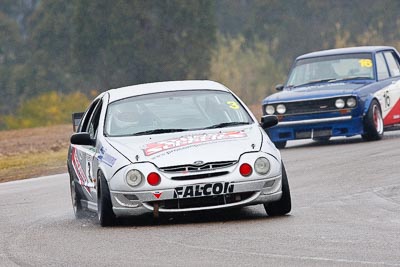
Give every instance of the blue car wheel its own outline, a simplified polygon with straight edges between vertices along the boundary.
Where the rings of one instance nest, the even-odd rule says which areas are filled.
[[[367,141],[373,141],[382,139],[384,132],[384,130],[382,114],[380,107],[377,101],[373,99],[370,106],[367,114],[364,120],[364,133],[362,136],[363,139]]]

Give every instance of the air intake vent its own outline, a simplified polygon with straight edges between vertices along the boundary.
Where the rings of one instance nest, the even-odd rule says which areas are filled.
[[[188,180],[197,179],[208,178],[220,176],[225,175],[229,173],[228,171],[224,171],[222,172],[218,172],[206,173],[190,175],[180,176],[176,176],[170,178],[173,180]]]
[[[207,163],[197,166],[192,164],[190,165],[182,165],[166,167],[160,168],[161,171],[168,173],[186,173],[193,172],[210,171],[228,167],[232,166],[236,164],[236,161],[223,161],[219,162],[215,162]]]

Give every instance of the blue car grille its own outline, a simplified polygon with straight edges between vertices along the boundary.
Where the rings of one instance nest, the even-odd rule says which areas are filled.
[[[302,101],[284,102],[281,103],[267,104],[275,106],[275,111],[278,104],[284,104],[286,108],[286,112],[283,114],[284,116],[289,115],[305,114],[316,113],[321,113],[337,111],[339,110],[335,105],[335,101],[339,98],[343,99],[346,103],[347,99],[352,96],[339,96],[341,97],[327,98],[323,99],[307,100]],[[345,109],[349,109],[348,107],[344,107]],[[281,115],[276,113],[275,113],[277,115]],[[265,111],[265,106],[264,109]]]
[[[325,112],[336,111],[337,109],[335,106],[335,100],[338,98],[333,98],[335,99],[329,99],[313,100],[294,102],[285,103],[286,108],[286,112],[285,115],[298,114],[310,113],[321,112]]]

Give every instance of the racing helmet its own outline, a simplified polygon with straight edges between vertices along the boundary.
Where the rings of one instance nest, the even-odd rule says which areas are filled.
[[[115,106],[112,113],[111,124],[112,122],[112,128],[117,128],[122,129],[127,127],[131,127],[136,125],[139,124],[140,118],[140,114],[137,105],[131,102],[127,102],[125,103],[121,103]]]

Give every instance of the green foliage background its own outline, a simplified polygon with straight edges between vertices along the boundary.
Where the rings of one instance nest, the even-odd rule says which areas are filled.
[[[67,94],[66,95],[51,91],[32,98],[24,102],[16,111],[15,115],[4,116],[4,122],[9,129],[27,128],[41,126],[46,126],[58,124],[62,124],[66,122],[72,122],[72,113],[82,111],[82,108],[87,106],[91,102],[86,95],[78,92]]]
[[[400,15],[400,0],[344,0],[332,1],[310,0],[162,0],[77,0],[65,1],[43,0],[1,0],[0,5],[0,129],[27,127],[69,122],[71,111],[83,110],[88,101],[93,97],[92,91],[100,92],[112,88],[141,83],[166,80],[195,79],[212,79],[223,83],[232,89],[250,105],[259,104],[264,97],[274,92],[274,85],[284,82],[291,63],[295,57],[306,52],[339,47],[362,45],[391,45],[400,48]]]

